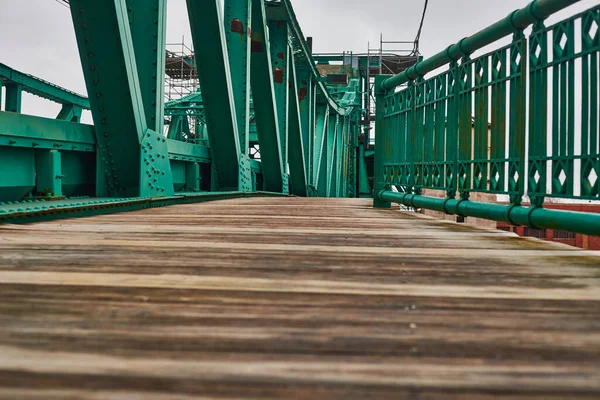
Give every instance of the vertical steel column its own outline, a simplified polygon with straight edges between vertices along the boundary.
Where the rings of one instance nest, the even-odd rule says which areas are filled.
[[[147,196],[167,195],[174,192],[165,137],[148,129],[137,66],[126,1],[118,0],[95,2],[80,0],[71,0],[70,7],[98,142],[98,194],[116,196]],[[148,13],[138,17],[141,24],[145,24],[144,19],[150,18]],[[159,18],[159,10],[154,10],[154,17]],[[156,92],[152,98],[157,98]]]
[[[63,120],[71,122],[80,122],[80,118],[82,113],[81,107],[76,106],[72,104],[63,104],[62,108],[56,118],[56,119]]]
[[[247,155],[249,150],[250,108],[250,59],[251,55],[250,48],[251,20],[252,0],[225,0],[225,37],[226,37],[233,92],[241,153]]]
[[[40,150],[36,156],[36,187],[38,192],[51,193],[52,196],[59,197],[63,195],[62,190],[62,184],[63,176],[61,170],[61,153],[56,150]]]
[[[275,96],[270,47],[269,33],[266,24],[266,15],[264,5],[264,0],[252,0],[251,71],[251,83],[256,125],[261,157],[264,190],[275,192],[288,193],[288,179],[283,167],[280,140],[280,133]]]
[[[386,183],[384,179],[384,165],[391,160],[392,156],[392,131],[391,127],[386,126],[385,109],[385,93],[381,88],[381,83],[389,77],[384,75],[375,76],[376,114],[375,128],[377,133],[375,136],[375,147],[376,149],[374,162],[373,195],[373,206],[376,208],[391,208],[391,202],[379,200],[378,192],[386,189]]]
[[[6,89],[5,108],[6,111],[19,113],[21,112],[22,96],[22,88],[20,84],[12,82],[10,82],[5,85]]]
[[[331,197],[332,188],[335,191],[335,187],[337,178],[335,174],[336,167],[335,169],[336,160],[338,156],[337,145],[336,147],[339,128],[339,115],[335,114],[335,118],[334,121],[330,113],[330,121],[329,128],[327,134],[327,181],[326,196]]]
[[[308,186],[312,184],[312,171],[313,137],[314,126],[315,122],[314,115],[313,88],[312,81],[312,74],[308,71],[296,69],[297,97],[299,102],[301,121],[303,150],[306,169],[307,182]]]
[[[241,154],[239,130],[233,94],[229,63],[229,58],[219,0],[209,0],[205,1],[187,0],[187,5],[203,102],[214,170],[217,179],[216,186],[219,190],[232,190],[247,189],[251,183],[249,179],[249,162],[245,163]],[[236,68],[236,74],[241,71]]]
[[[289,35],[287,22],[280,20],[268,22],[268,27],[270,42],[270,53],[272,64],[275,98],[279,129],[282,162],[284,172],[287,172],[288,156],[288,118],[287,111],[288,107],[289,57],[289,48],[288,41]]]
[[[306,158],[304,152],[305,147],[303,141],[307,130],[307,126],[303,125],[304,121],[302,119],[297,83],[298,82],[294,57],[292,52],[290,52],[289,72],[288,76],[289,94],[288,109],[287,113],[288,119],[288,126],[289,144],[288,149],[291,185],[293,194],[299,196],[308,196],[307,187]]]
[[[131,34],[135,55],[141,95],[147,127],[158,133],[162,133],[164,128],[164,91],[166,26],[166,0],[126,0],[129,16]]]
[[[327,137],[329,113],[329,107],[326,105],[320,105],[317,110],[314,140],[313,177],[313,186],[315,191],[314,195],[325,196],[327,181],[326,167],[327,151],[326,141]]]

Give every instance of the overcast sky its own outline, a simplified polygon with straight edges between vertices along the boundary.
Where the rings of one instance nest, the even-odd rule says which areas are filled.
[[[85,94],[85,86],[69,10],[54,0],[0,0],[0,61],[14,68],[34,75],[79,93]],[[424,0],[291,0],[305,35],[314,37],[313,51],[318,52],[339,52],[344,51],[367,52],[367,41],[371,41],[371,47],[378,47],[380,33],[384,34],[384,40],[413,40],[419,25]],[[497,21],[511,12],[528,4],[528,0],[430,0],[421,40],[421,53],[426,57],[436,53],[451,44]],[[167,42],[180,42],[183,35],[190,45],[191,38],[184,0],[168,0]],[[23,113],[52,117],[57,114],[60,106],[27,94],[23,94]],[[552,17],[550,23],[598,4],[598,0],[584,0]]]

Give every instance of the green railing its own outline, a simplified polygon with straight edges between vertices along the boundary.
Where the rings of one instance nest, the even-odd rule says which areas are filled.
[[[549,210],[542,208],[547,197],[583,200],[600,200],[599,97],[600,5],[548,27],[543,24],[548,16],[576,2],[572,0],[537,0],[495,24],[467,38],[396,76],[380,76],[376,82],[377,100],[374,204],[384,208],[392,202],[454,214],[503,221],[516,225],[565,229],[590,234],[600,234],[600,215]],[[471,192],[508,196],[510,205],[472,202],[468,200]],[[483,55],[471,57],[474,51],[512,34],[512,43]],[[447,70],[425,80],[423,75],[447,64]],[[424,189],[445,191],[446,198],[427,196]],[[529,196],[531,207],[521,206],[525,196]],[[528,37],[523,31],[531,25],[532,30]],[[398,192],[391,191],[391,186],[402,187]]]

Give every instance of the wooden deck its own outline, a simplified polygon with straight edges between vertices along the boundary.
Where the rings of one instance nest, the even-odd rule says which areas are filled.
[[[479,230],[396,210],[373,210],[369,200],[259,198],[177,206],[111,215],[18,226],[0,225],[0,399],[232,399],[236,398],[327,399],[471,399],[482,398],[600,398],[600,254],[534,240],[522,239],[504,232]]]

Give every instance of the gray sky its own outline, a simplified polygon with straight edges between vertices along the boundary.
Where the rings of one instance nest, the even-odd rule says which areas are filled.
[[[0,0],[0,61],[14,68],[34,75],[79,93],[85,94],[85,87],[69,10],[53,0]],[[299,21],[306,36],[314,36],[314,52],[339,52],[343,51],[366,52],[368,40],[373,48],[378,46],[380,33],[384,34],[384,40],[413,40],[419,24],[424,0],[292,0]],[[473,33],[504,17],[514,10],[528,4],[528,0],[430,0],[421,40],[421,53],[426,57],[434,54],[460,39]],[[191,38],[184,0],[168,0],[167,42],[179,42],[183,34],[190,45]],[[23,94],[23,113],[53,117],[58,113],[60,106],[28,94]],[[584,0],[553,17],[548,21],[553,22],[598,4],[598,0]],[[88,115],[83,121],[92,121]]]

